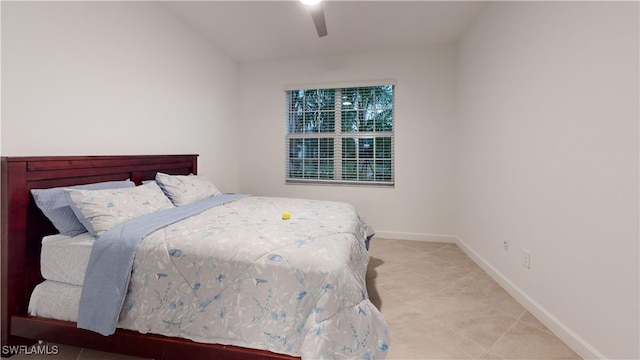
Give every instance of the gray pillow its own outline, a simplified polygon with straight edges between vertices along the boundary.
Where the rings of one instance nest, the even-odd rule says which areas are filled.
[[[66,187],[62,187],[46,189],[32,189],[31,192],[38,207],[60,233],[67,236],[74,236],[88,231],[80,222],[70,207],[70,203],[65,193],[65,189],[78,189],[93,190],[122,188],[135,187],[135,182],[128,180],[123,181],[113,181]]]

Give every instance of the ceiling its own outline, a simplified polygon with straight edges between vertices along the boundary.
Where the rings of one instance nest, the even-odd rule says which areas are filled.
[[[318,37],[309,9],[297,0],[275,1],[237,1],[175,1],[161,2],[167,9],[225,53],[240,63],[246,63],[304,57],[334,55],[350,53],[391,50],[454,42],[458,40],[485,5],[486,1],[350,1],[328,0],[323,2],[328,35],[322,38]]]

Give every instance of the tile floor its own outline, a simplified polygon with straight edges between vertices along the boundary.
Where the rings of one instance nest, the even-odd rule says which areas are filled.
[[[580,359],[580,357],[560,340],[516,301],[480,268],[455,244],[379,239],[374,239],[371,244],[370,252],[371,258],[367,277],[369,293],[372,302],[381,309],[390,329],[391,342],[388,359]]]
[[[381,239],[377,238],[372,241],[370,251],[371,257],[367,279],[370,298],[374,304],[380,308],[389,326],[391,337],[388,359],[526,359],[531,360],[564,359],[581,359],[578,355],[568,347],[528,312],[469,258],[454,244]],[[57,355],[16,355],[11,359],[20,360],[46,359],[51,360],[134,360],[138,358],[60,345]]]

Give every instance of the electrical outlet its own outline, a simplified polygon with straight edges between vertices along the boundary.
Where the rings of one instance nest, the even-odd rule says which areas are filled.
[[[503,239],[503,248],[505,252],[508,252],[509,250],[509,244],[508,239],[504,238],[506,239]]]
[[[530,269],[531,265],[530,253],[526,250],[522,250],[522,264],[525,268]]]

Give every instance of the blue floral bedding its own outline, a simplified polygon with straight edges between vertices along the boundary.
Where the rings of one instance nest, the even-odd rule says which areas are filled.
[[[365,280],[368,257],[364,241],[374,233],[351,205],[335,202],[277,198],[247,197],[206,211],[162,228],[146,236],[138,245],[126,297],[120,313],[118,327],[133,330],[186,338],[200,342],[227,344],[260,349],[312,359],[362,358],[367,359],[384,359],[389,345],[389,335],[383,316],[368,299]],[[283,211],[290,211],[290,220],[282,220]]]

